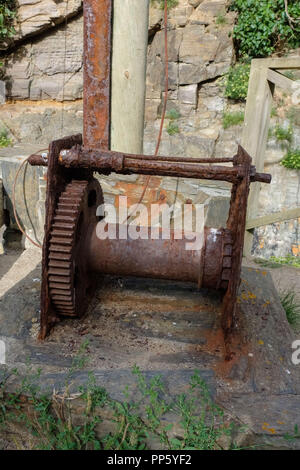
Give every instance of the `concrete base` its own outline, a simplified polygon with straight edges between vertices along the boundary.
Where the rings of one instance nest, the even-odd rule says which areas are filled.
[[[221,299],[217,293],[204,290],[199,291],[191,285],[153,280],[106,277],[99,280],[99,289],[84,319],[64,319],[56,327],[43,344],[37,341],[39,314],[40,266],[33,263],[39,261],[40,253],[34,250],[26,250],[17,261],[16,272],[20,272],[20,266],[26,266],[24,277],[10,287],[6,273],[2,273],[0,284],[0,337],[6,344],[6,360],[8,369],[16,367],[21,371],[25,370],[27,361],[36,369],[40,367],[42,371],[40,382],[45,390],[63,390],[69,369],[83,339],[89,341],[88,349],[89,365],[72,378],[73,388],[87,380],[88,370],[93,370],[99,385],[106,388],[113,398],[121,400],[126,384],[132,393],[136,393],[135,382],[130,370],[136,363],[148,377],[160,373],[167,386],[168,393],[176,395],[185,389],[192,373],[196,368],[207,383],[214,399],[223,406],[230,417],[247,425],[247,432],[241,437],[244,445],[254,444],[276,448],[300,447],[297,441],[286,441],[283,436],[288,432],[292,435],[295,424],[300,425],[300,366],[293,365],[291,361],[293,335],[288,324],[270,275],[263,270],[244,268],[242,278],[239,302],[240,308],[232,344],[235,355],[232,361],[224,362],[224,342],[220,327]],[[12,392],[16,385],[13,381],[10,385]],[[10,276],[14,271],[14,264],[10,269]]]

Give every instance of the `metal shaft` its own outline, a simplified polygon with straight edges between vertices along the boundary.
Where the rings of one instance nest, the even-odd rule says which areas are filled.
[[[59,164],[67,168],[84,168],[96,171],[100,174],[109,174],[113,172],[120,174],[139,174],[182,177],[201,179],[211,179],[235,183],[245,176],[245,167],[241,165],[235,165],[235,159],[222,158],[216,159],[197,159],[174,157],[155,157],[140,155],[135,155],[103,150],[101,151],[91,149],[87,150],[78,146],[68,150],[64,150],[60,153],[59,160]],[[271,175],[263,173],[257,173],[255,167],[251,165],[250,170],[250,181],[255,182],[271,183]],[[35,166],[39,165],[43,166],[47,166],[47,160],[40,155],[34,155],[29,158],[29,163]],[[234,162],[232,167],[216,165],[216,163],[229,163]],[[201,165],[201,163],[209,163],[210,165]]]

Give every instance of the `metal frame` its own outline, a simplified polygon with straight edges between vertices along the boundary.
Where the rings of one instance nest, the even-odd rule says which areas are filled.
[[[43,250],[41,309],[41,327],[40,338],[44,339],[56,322],[60,320],[60,313],[57,309],[51,291],[50,267],[51,263],[51,250],[60,254],[56,256],[58,270],[67,263],[75,269],[73,262],[74,245],[79,244],[88,252],[91,240],[86,233],[82,235],[77,219],[67,215],[76,213],[75,207],[62,209],[61,226],[74,230],[69,245],[56,245],[59,236],[55,227],[59,205],[64,206],[59,196],[70,186],[68,204],[72,206],[72,194],[78,194],[72,185],[74,180],[87,186],[93,182],[93,171],[106,175],[112,172],[123,174],[137,173],[142,174],[219,180],[230,182],[232,187],[230,210],[226,229],[220,229],[221,239],[216,240],[207,230],[204,252],[204,256],[200,256],[198,284],[225,290],[222,323],[226,339],[228,338],[232,329],[240,278],[243,245],[245,232],[248,194],[251,182],[270,182],[270,175],[258,173],[251,163],[251,157],[240,145],[235,157],[220,159],[193,159],[181,157],[156,157],[141,155],[131,155],[109,151],[111,52],[111,26],[112,0],[84,0],[85,35],[84,68],[84,125],[83,146],[81,134],[52,142],[49,148],[48,161],[39,156],[32,156],[28,161],[33,165],[48,165],[45,232]],[[172,272],[171,279],[180,279],[180,266],[176,266],[177,270],[174,274],[174,264],[171,259]],[[124,272],[130,275],[133,271],[128,258],[128,265]],[[158,272],[158,277],[167,278],[165,265],[162,273]],[[222,163],[232,163],[231,167],[219,165]],[[182,258],[189,264],[188,255]],[[73,306],[67,306],[73,313]],[[80,282],[88,282],[83,277]],[[65,305],[70,305],[66,297]],[[128,251],[129,256],[134,247]],[[86,237],[86,243],[81,245]],[[85,270],[85,277],[89,275]]]

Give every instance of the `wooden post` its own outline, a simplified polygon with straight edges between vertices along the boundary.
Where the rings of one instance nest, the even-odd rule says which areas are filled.
[[[114,0],[113,31],[112,80],[111,116],[111,149],[122,152],[139,154],[143,152],[144,113],[145,105],[146,66],[148,35],[149,0]]]
[[[267,143],[271,109],[272,105],[274,89],[274,84],[268,81],[268,67],[259,59],[252,60],[249,85],[242,140],[242,145],[252,158],[258,172],[262,172],[264,168],[264,157]],[[251,219],[257,215],[257,210],[260,187],[260,183],[252,183],[248,203],[248,218],[251,213]],[[245,238],[245,246],[244,250],[246,255],[250,255],[253,241],[253,231],[247,231]]]
[[[264,158],[267,141],[271,109],[274,91],[276,85],[290,92],[294,90],[293,81],[281,74],[281,70],[300,69],[300,61],[298,56],[293,58],[253,59],[251,65],[251,69],[245,116],[245,122],[243,131],[242,144],[243,146],[251,156],[258,172],[264,171]],[[257,226],[251,222],[259,223],[257,217],[257,211],[260,188],[260,183],[253,183],[251,187],[248,205],[248,212],[247,219],[249,222],[245,237],[244,253],[250,256],[253,242],[253,227]]]

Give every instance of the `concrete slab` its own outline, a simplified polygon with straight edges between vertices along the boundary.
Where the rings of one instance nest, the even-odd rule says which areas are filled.
[[[124,388],[127,384],[134,395],[135,391],[131,369],[135,364],[150,377],[158,373],[162,375],[170,394],[177,394],[184,390],[192,373],[196,368],[207,383],[212,395],[227,411],[229,415],[248,426],[251,437],[250,441],[274,447],[288,444],[283,437],[286,432],[292,433],[295,424],[300,425],[300,366],[293,365],[291,359],[294,336],[288,324],[270,275],[264,270],[249,268],[243,269],[239,301],[239,313],[236,319],[236,331],[232,339],[232,348],[235,353],[232,361],[224,362],[224,339],[220,328],[221,298],[215,291],[197,290],[193,285],[156,280],[112,277],[108,276],[99,279],[99,287],[87,313],[83,319],[63,319],[43,344],[37,341],[39,313],[40,267],[40,252],[34,249],[23,252],[15,265],[8,266],[10,276],[19,275],[14,285],[9,285],[5,271],[0,280],[0,338],[5,342],[7,366],[24,370],[27,361],[36,369],[40,367],[42,371],[40,382],[47,389],[62,387],[77,351],[84,340],[88,340],[89,365],[74,377],[76,386],[86,380],[88,371],[93,369],[98,384],[106,388],[114,398],[121,399]],[[21,267],[25,269],[23,279],[20,273]]]

